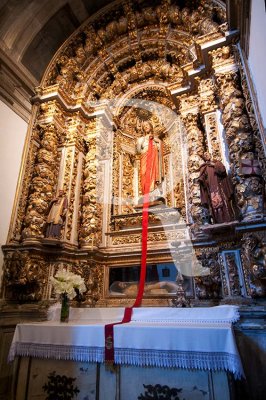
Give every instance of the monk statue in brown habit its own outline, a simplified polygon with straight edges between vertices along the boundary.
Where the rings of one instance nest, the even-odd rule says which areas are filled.
[[[203,156],[204,162],[200,167],[200,172],[198,180],[200,186],[201,202],[202,206],[208,210],[214,224],[228,222],[236,220],[236,209],[234,199],[234,188],[231,180],[227,173],[224,165],[219,160],[211,160],[211,155],[206,151]]]
[[[57,196],[53,199],[52,200],[49,207],[49,211],[47,219],[46,235],[45,233],[46,238],[51,238],[60,239],[61,235],[61,230],[65,217],[67,211],[68,203],[67,198],[63,190],[59,190],[58,196]]]

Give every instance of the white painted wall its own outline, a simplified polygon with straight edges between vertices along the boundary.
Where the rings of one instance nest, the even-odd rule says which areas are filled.
[[[9,108],[4,103],[0,101],[0,244],[1,246],[6,243],[9,226],[16,189],[17,181],[19,173],[23,149],[27,128],[27,123]],[[3,254],[1,249],[0,254],[0,278],[2,274]]]
[[[251,9],[250,37],[249,50],[249,56],[248,60],[251,74],[254,85],[256,91],[260,110],[264,126],[264,129],[266,129],[266,73],[266,19],[265,0],[252,0]]]

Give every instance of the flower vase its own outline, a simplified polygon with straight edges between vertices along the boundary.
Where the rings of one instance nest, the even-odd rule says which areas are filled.
[[[68,322],[69,318],[69,299],[67,294],[65,293],[64,292],[61,296],[61,308],[60,321],[63,322]]]

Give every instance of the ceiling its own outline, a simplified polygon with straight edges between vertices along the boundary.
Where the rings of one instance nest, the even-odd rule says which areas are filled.
[[[110,2],[110,0],[99,0],[95,1],[87,0],[41,0],[0,0],[0,47],[7,55],[13,61],[27,73],[34,84],[39,82],[47,65],[56,51],[71,34],[91,15]]]
[[[0,98],[18,114],[27,121],[29,117],[31,107],[29,100],[34,93],[34,87],[38,86],[42,76],[49,62],[57,50],[72,33],[85,21],[93,14],[112,1],[108,0],[99,0],[95,1],[89,0],[0,0]]]
[[[113,1],[107,0],[30,0],[0,0],[0,98],[25,120],[28,121],[31,107],[29,100],[34,93],[34,88],[38,85],[47,66],[55,53],[68,37],[93,14]],[[194,0],[179,0],[180,3],[189,2],[193,3]],[[238,2],[238,0],[226,0],[230,3]],[[134,0],[141,3],[146,0]],[[223,0],[213,0],[221,3]]]

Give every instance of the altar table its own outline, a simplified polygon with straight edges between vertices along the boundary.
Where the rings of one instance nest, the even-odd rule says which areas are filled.
[[[83,387],[81,371],[90,371],[89,375],[94,383],[92,383],[91,399],[145,399],[145,393],[151,395],[148,391],[160,391],[163,386],[182,391],[182,398],[200,399],[200,392],[204,399],[230,399],[226,373],[231,373],[236,378],[240,378],[244,375],[231,324],[239,318],[237,307],[233,306],[217,306],[219,307],[182,309],[178,308],[140,308],[134,309],[131,323],[114,326],[115,365],[119,366],[113,374],[104,367],[104,326],[109,323],[121,321],[124,308],[71,309],[69,323],[59,323],[59,308],[50,311],[49,320],[39,323],[17,324],[9,355],[11,361],[17,356],[22,357],[23,370],[31,369],[30,376],[45,376],[40,373],[41,364],[45,374],[46,382],[52,370],[72,376],[79,382],[79,387]],[[35,399],[34,393],[40,387],[24,398]],[[130,395],[124,387],[130,387],[134,395]],[[113,393],[111,397],[103,397],[106,390],[108,394]],[[17,381],[22,383],[24,379],[20,376]],[[28,382],[28,392],[33,383]],[[116,386],[119,378],[119,390]],[[224,390],[219,394],[222,386]],[[76,397],[82,399],[87,397]]]

